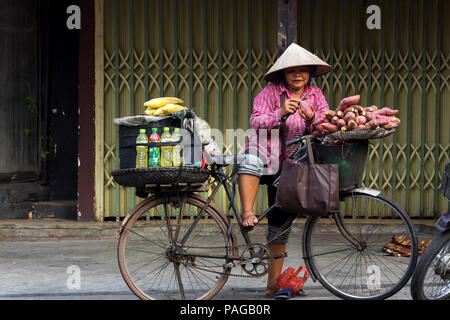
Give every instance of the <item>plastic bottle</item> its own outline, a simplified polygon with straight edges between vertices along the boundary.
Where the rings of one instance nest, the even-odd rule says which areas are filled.
[[[146,168],[148,163],[148,148],[147,146],[137,145],[141,143],[146,143],[148,142],[148,138],[146,134],[146,130],[144,129],[140,129],[140,133],[137,138],[136,141],[136,153],[137,151],[136,160],[136,168]]]
[[[184,158],[182,154],[182,147],[180,143],[179,145],[173,146],[172,152],[173,162],[173,166],[177,167],[181,165],[185,166],[184,165]],[[173,142],[177,142],[181,140],[181,135],[180,128],[175,128],[172,137]]]
[[[160,161],[161,149],[158,145],[158,147],[150,147],[149,150],[149,166],[152,167],[159,167],[161,166]],[[152,134],[149,138],[149,143],[156,142],[161,142],[160,138],[158,134],[158,129],[156,128],[152,128]]]
[[[170,146],[165,146],[161,147],[161,167],[172,167],[173,164],[172,159],[172,147]],[[161,136],[161,142],[173,142],[172,140],[172,136],[170,133],[170,128],[166,127],[165,127],[162,135]]]

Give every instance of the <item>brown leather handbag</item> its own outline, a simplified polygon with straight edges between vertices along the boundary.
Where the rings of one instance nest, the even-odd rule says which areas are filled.
[[[339,192],[339,170],[337,164],[315,164],[311,143],[310,136],[305,136],[308,156],[307,164],[290,159],[283,160],[281,174],[276,197],[276,206],[282,210],[292,214],[303,215],[326,216],[340,211]],[[283,146],[286,141],[282,141]],[[284,134],[281,134],[283,140]],[[281,131],[284,131],[282,127]]]

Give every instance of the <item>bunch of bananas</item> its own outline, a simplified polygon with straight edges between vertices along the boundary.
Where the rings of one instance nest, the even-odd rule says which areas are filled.
[[[146,102],[144,105],[148,109],[144,112],[148,115],[152,115],[154,116],[161,115],[170,114],[177,111],[188,110],[188,108],[180,105],[184,103],[184,101],[178,98],[172,97],[162,97],[160,98],[156,98]]]

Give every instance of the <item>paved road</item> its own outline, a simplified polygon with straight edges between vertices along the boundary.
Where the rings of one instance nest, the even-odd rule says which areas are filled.
[[[36,240],[30,241],[23,237],[21,241],[11,240],[15,237],[2,237],[7,240],[0,240],[0,300],[48,300],[52,299],[65,300],[133,300],[137,299],[130,291],[123,280],[118,267],[117,258],[117,235],[110,233],[108,237],[97,239],[88,237],[88,240],[78,239],[72,239],[62,236],[47,237],[46,240]],[[255,279],[246,279],[231,277],[225,286],[215,299],[220,300],[265,300],[264,293],[266,277]],[[308,280],[305,287],[310,296],[295,298],[305,300],[328,299],[333,300],[339,299],[327,292],[320,284]],[[288,246],[289,256],[286,260],[285,266],[297,267],[304,263],[300,258],[300,236],[295,233]],[[391,299],[410,300],[409,283],[409,284]],[[255,237],[263,237],[263,232],[255,233]]]

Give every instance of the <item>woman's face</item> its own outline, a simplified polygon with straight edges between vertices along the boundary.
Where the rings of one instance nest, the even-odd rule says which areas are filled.
[[[310,68],[307,66],[302,66],[298,67],[294,67],[288,68],[284,70],[284,75],[288,86],[295,91],[297,91],[302,90],[307,83],[308,83],[310,75]]]

